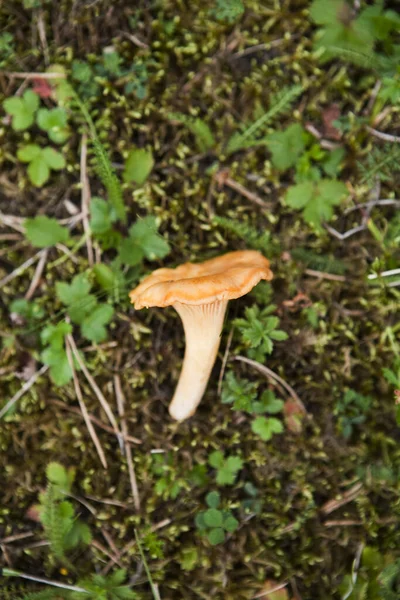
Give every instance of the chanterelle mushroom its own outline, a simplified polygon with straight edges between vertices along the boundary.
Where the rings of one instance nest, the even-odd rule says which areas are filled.
[[[162,268],[155,271],[141,282],[130,294],[130,298],[136,309],[147,307],[163,307],[172,305],[180,316],[183,323],[186,340],[186,348],[180,377],[169,410],[171,416],[175,419],[181,421],[193,415],[202,397],[215,361],[219,346],[225,311],[229,300],[238,298],[246,294],[261,280],[271,280],[273,275],[269,267],[269,261],[257,251],[246,250],[228,253],[198,264],[186,263],[174,269]]]

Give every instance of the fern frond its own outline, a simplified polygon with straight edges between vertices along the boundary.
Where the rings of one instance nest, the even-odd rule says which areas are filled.
[[[179,113],[169,113],[169,118],[184,124],[187,128],[195,137],[198,148],[200,152],[205,152],[213,148],[216,144],[215,139],[210,128],[206,122],[200,118],[195,118]]]
[[[358,161],[358,167],[362,175],[361,183],[373,183],[376,178],[382,181],[391,180],[394,172],[399,171],[400,148],[398,146],[391,144],[385,144],[382,146],[373,148],[373,149],[365,158],[365,162]]]
[[[76,104],[85,120],[89,130],[96,161],[96,170],[98,175],[107,191],[109,201],[112,205],[118,218],[125,223],[126,221],[126,210],[123,200],[123,196],[121,184],[117,175],[113,168],[107,152],[105,148],[98,137],[95,125],[91,117],[86,105],[70,85],[73,94],[72,101]]]
[[[46,536],[50,543],[54,556],[65,563],[66,563],[64,537],[65,539],[65,519],[61,518],[60,511],[60,504],[57,499],[56,491],[53,485],[49,483],[45,492],[41,497],[41,502],[40,519],[45,531]]]
[[[279,114],[281,114],[288,110],[293,103],[303,90],[303,86],[299,85],[294,86],[285,88],[271,99],[271,108],[264,114],[241,133],[236,131],[229,140],[226,149],[226,153],[230,154],[244,148],[262,143],[264,140],[258,140],[253,136],[264,126]]]
[[[214,223],[222,227],[229,232],[244,240],[249,247],[268,253],[270,253],[272,245],[270,233],[271,232],[265,231],[261,233],[256,229],[246,223],[242,223],[224,217],[214,216],[213,219]]]
[[[296,248],[290,251],[293,258],[305,264],[306,267],[319,271],[334,274],[342,275],[347,270],[347,266],[341,261],[330,256],[322,255],[317,254],[309,250],[302,248]]]

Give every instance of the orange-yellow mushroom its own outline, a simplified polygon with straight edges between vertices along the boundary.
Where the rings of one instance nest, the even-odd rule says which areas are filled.
[[[186,263],[174,269],[164,268],[155,271],[141,282],[130,294],[130,298],[136,309],[155,307],[173,306],[181,318],[185,332],[186,346],[182,369],[175,393],[169,408],[170,415],[178,421],[182,421],[193,415],[203,395],[217,355],[226,308],[229,300],[241,297],[247,293],[261,280],[271,280],[273,276],[269,261],[257,251],[245,250],[228,253],[198,264]]]

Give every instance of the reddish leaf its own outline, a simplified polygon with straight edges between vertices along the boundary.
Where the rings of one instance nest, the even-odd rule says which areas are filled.
[[[32,90],[43,99],[52,97],[53,91],[48,81],[45,79],[39,77],[33,79],[34,84]]]
[[[328,107],[324,109],[322,113],[322,117],[324,125],[324,135],[328,138],[335,140],[339,140],[341,137],[341,132],[332,124],[340,115],[340,110],[338,104],[333,104]]]

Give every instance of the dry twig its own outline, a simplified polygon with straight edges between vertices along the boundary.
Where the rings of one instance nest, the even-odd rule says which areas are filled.
[[[71,334],[67,334],[67,339],[71,346],[72,351],[76,359],[90,386],[98,399],[108,418],[112,426],[117,437],[118,441],[121,447],[122,437],[120,432],[114,415],[108,403],[103,394],[97,385],[94,379],[89,372],[78,351],[77,347],[73,338]]]
[[[122,389],[119,375],[114,375],[114,386],[117,402],[118,411],[121,421],[121,428],[125,443],[125,449],[132,494],[135,507],[138,512],[140,511],[140,499],[132,457],[131,446],[127,440],[128,434],[128,430],[125,415],[125,400]]]
[[[104,468],[107,469],[108,467],[105,455],[98,437],[93,426],[83,398],[79,382],[74,365],[71,349],[71,345],[68,338],[66,341],[66,352],[69,364],[72,372],[75,391],[80,407],[82,415],[88,430],[90,436],[94,444],[101,462]]]

